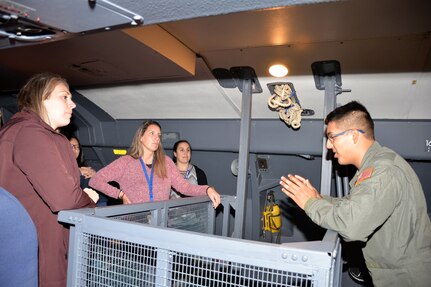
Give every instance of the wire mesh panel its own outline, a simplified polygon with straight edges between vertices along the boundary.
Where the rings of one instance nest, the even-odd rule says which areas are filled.
[[[199,203],[174,207],[167,207],[167,213],[166,226],[172,228],[191,231],[204,233],[208,233],[209,228],[208,223],[209,214],[208,213],[208,202],[202,202],[204,203]],[[154,224],[158,226],[163,226],[163,223],[159,222],[159,224],[155,223],[155,213],[150,211],[140,212],[113,216],[109,218],[145,224]]]
[[[138,244],[90,234],[84,232],[80,237],[79,249],[77,261],[78,275],[77,282],[77,286],[154,286],[154,281],[157,253],[155,248]]]
[[[135,205],[100,209],[85,209],[60,212],[59,221],[71,224],[68,273],[68,286],[125,286],[161,286],[184,287],[189,286],[240,287],[279,287],[283,286],[314,287],[338,285],[337,280],[340,273],[340,246],[338,237],[333,237],[321,242],[308,242],[300,244],[285,244],[279,245],[206,234],[215,218],[211,202],[193,199],[193,203],[183,201],[164,203]]]
[[[287,272],[273,268],[268,268],[257,266],[250,264],[243,264],[231,261],[227,261],[211,258],[183,253],[175,253],[172,266],[173,272],[171,280],[172,286],[180,287],[187,286],[237,287],[242,286],[256,287],[265,286],[269,287],[296,286],[306,287],[313,286],[316,279],[311,275],[291,272]]]
[[[201,203],[197,204],[179,207],[173,207],[169,209],[168,214],[167,226],[173,228],[197,232],[206,233],[208,232],[208,203]]]
[[[116,219],[126,221],[135,222],[145,224],[151,224],[152,222],[153,216],[150,211],[145,211],[147,212],[140,212],[128,214],[113,216],[109,218]]]
[[[242,286],[255,287],[265,286],[270,287],[293,286],[310,287],[315,285],[316,278],[311,275],[292,272],[287,272],[273,268],[266,268],[248,264],[241,264],[236,262],[223,260],[157,248],[89,234],[82,234],[80,248],[77,261],[78,273],[77,286],[173,286],[177,287],[202,286],[227,287],[238,287]],[[159,269],[159,281],[168,283],[166,285],[160,285],[156,284],[157,269]],[[158,257],[158,252],[167,255]]]
[[[154,247],[88,234],[82,234],[77,263],[78,271],[77,286],[156,286],[156,268],[160,269],[162,275],[159,281],[169,282],[169,286],[183,287],[188,286],[212,286],[217,287],[221,286],[232,287],[247,286],[251,287],[266,286],[270,287],[293,286],[310,287],[315,285],[316,278],[311,275],[280,270],[273,268],[260,267],[250,264],[242,264],[232,261],[228,261],[170,250],[158,249]],[[165,260],[158,258],[158,252],[168,255],[162,256]]]

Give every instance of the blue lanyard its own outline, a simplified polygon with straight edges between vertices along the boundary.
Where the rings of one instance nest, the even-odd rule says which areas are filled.
[[[154,167],[154,157],[153,159],[151,171],[150,178],[148,175],[144,161],[143,162],[142,157],[140,157],[140,162],[146,178],[149,189],[149,195],[151,203],[153,200],[153,185]]]
[[[188,163],[188,167],[186,172],[184,176],[185,179],[188,179],[190,172],[192,168],[193,167],[189,164]]]

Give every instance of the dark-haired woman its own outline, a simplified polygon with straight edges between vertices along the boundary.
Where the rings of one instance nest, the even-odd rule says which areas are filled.
[[[80,180],[82,189],[83,188],[88,187],[88,182],[90,178],[96,174],[96,171],[92,168],[88,166],[86,166],[84,159],[84,157],[81,146],[79,140],[74,136],[70,136],[69,139],[71,145],[75,155],[80,172],[81,176]]]
[[[97,173],[92,167],[88,166],[84,158],[84,154],[80,142],[76,136],[67,136],[69,140],[76,158],[77,162],[80,172],[80,184],[81,188],[85,191],[89,188],[89,180]],[[108,206],[108,198],[103,194],[98,193],[97,206]],[[96,191],[92,192],[96,194]],[[92,199],[95,200],[95,198]]]
[[[203,185],[207,185],[207,178],[205,172],[201,169],[195,165],[191,164],[191,160],[192,150],[190,143],[186,140],[179,140],[174,144],[173,149],[173,160],[177,167],[181,175],[188,181],[193,184]],[[171,193],[171,198],[181,197],[174,189]]]

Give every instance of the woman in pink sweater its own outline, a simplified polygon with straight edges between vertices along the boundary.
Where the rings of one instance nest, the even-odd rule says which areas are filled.
[[[171,187],[184,195],[195,196],[209,195],[215,209],[220,203],[220,196],[217,192],[214,187],[203,185],[193,185],[183,178],[173,162],[169,157],[165,155],[161,142],[161,126],[155,121],[150,120],[142,123],[135,134],[130,150],[130,154],[119,158],[96,173],[91,179],[89,185],[93,188],[102,192],[111,197],[121,199],[124,204],[148,202],[155,201],[168,200],[169,198]],[[120,185],[120,189],[114,187],[107,182],[115,181]]]

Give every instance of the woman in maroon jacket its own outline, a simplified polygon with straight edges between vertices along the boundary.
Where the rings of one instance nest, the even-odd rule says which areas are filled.
[[[39,254],[39,287],[51,286],[55,287],[66,286],[68,235],[68,230],[61,224],[57,222],[57,213],[61,210],[95,206],[94,203],[80,187],[79,171],[71,145],[66,137],[55,131],[59,128],[68,125],[75,105],[66,80],[55,74],[44,73],[33,76],[24,86],[19,93],[17,98],[20,111],[12,117],[0,131],[0,185],[14,195],[24,206],[34,222],[38,234]]]

